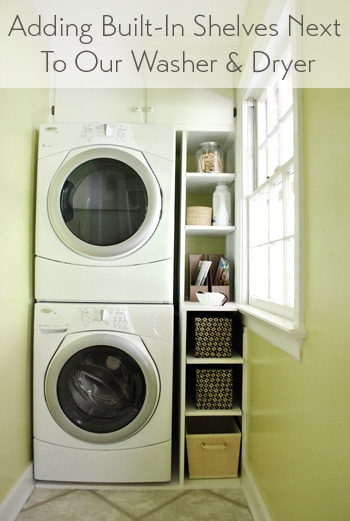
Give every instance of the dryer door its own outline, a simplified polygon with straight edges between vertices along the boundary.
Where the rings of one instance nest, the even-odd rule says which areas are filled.
[[[68,156],[55,175],[49,189],[48,200],[48,210],[51,224],[59,238],[69,247],[81,255],[97,258],[114,258],[130,254],[147,242],[157,228],[161,214],[162,202],[160,188],[156,177],[141,152],[115,147],[91,147],[74,151]]]
[[[159,398],[160,386],[157,368],[140,338],[125,334],[101,333],[68,336],[52,359],[48,368],[45,381],[45,397],[52,416],[62,429],[79,439],[95,443],[109,443],[125,439],[137,433],[151,418],[156,408]]]

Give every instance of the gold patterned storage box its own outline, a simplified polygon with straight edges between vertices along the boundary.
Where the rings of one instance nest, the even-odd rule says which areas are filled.
[[[202,369],[196,368],[196,392],[195,396],[196,406],[197,409],[231,409],[233,406],[233,393],[232,389],[233,381],[233,373],[232,369]]]
[[[209,358],[224,358],[231,357],[232,353],[232,322],[231,318],[225,317],[214,317],[195,317],[195,340],[194,353],[196,357]]]

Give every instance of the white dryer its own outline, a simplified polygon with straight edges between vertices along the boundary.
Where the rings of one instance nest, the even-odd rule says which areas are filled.
[[[35,275],[35,297],[37,301],[124,302],[173,302],[174,226],[175,156],[175,129],[171,127],[150,125],[101,124],[63,124],[41,125],[39,139],[36,206]]]
[[[34,376],[33,380],[34,420],[34,475],[37,480],[94,483],[162,482],[171,480],[172,373],[173,361],[173,307],[168,305],[81,305],[77,303],[37,303],[35,307],[34,332]]]

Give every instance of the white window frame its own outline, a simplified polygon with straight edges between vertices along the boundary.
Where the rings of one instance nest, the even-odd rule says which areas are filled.
[[[238,230],[236,286],[237,290],[236,298],[241,312],[245,315],[247,327],[297,360],[301,360],[301,353],[302,341],[305,336],[303,324],[303,204],[301,152],[301,128],[299,124],[300,99],[301,93],[299,89],[293,89],[293,109],[295,150],[294,154],[295,176],[294,182],[295,186],[294,210],[295,220],[294,245],[294,264],[295,268],[294,285],[294,305],[288,317],[278,313],[278,308],[274,309],[270,306],[252,305],[252,299],[249,300],[248,286],[249,276],[248,253],[248,204],[251,191],[246,174],[248,167],[249,158],[246,153],[247,140],[248,114],[252,92],[247,89],[239,94],[240,100],[240,119],[237,139],[238,143],[237,153],[238,157],[237,181],[238,199],[241,203],[237,205],[236,221]]]
[[[249,304],[287,318],[293,318],[294,300],[294,284],[291,280],[294,275],[294,264],[295,260],[293,255],[292,266],[289,266],[290,257],[288,251],[292,244],[294,249],[294,238],[295,221],[290,225],[295,210],[294,196],[291,201],[288,188],[291,172],[294,179],[297,174],[295,170],[293,146],[288,145],[287,154],[280,151],[279,157],[274,159],[274,164],[269,166],[269,172],[264,166],[260,173],[259,151],[272,151],[269,147],[270,140],[276,132],[284,131],[282,127],[286,118],[293,116],[293,106],[289,105],[282,115],[278,114],[273,127],[264,133],[263,137],[259,140],[258,135],[259,115],[259,104],[264,103],[269,91],[264,88],[252,102],[254,114],[254,122],[250,122],[252,137],[250,146],[256,145],[250,155],[254,157],[255,161],[251,166],[251,172],[244,171],[245,178],[248,174],[253,180],[247,180],[247,188],[249,224],[248,233],[249,238],[248,245],[250,264],[255,251],[258,258],[258,265],[262,266],[259,251],[264,250],[266,257],[265,276],[260,276],[256,269],[249,272],[248,297]],[[280,211],[277,228],[273,224],[273,197],[277,186],[281,188],[280,194],[281,200]],[[272,253],[276,247],[283,248],[280,253],[282,262],[274,267]],[[266,222],[262,222],[260,205],[262,200],[264,204]],[[278,265],[281,265],[279,284],[275,275],[278,271]],[[258,213],[256,222],[254,222],[254,207]],[[269,154],[264,153],[265,162]],[[263,123],[267,121],[265,113]],[[276,92],[275,85],[272,91]]]
[[[252,123],[253,113],[251,100],[257,97],[262,85],[266,86],[270,83],[267,76],[257,87],[254,77],[249,82],[245,77],[243,82],[244,88],[237,90],[238,119],[237,126],[237,171],[236,185],[239,204],[236,205],[236,226],[238,230],[236,248],[236,275],[235,279],[236,299],[239,308],[245,319],[245,325],[252,331],[297,360],[301,361],[301,354],[302,342],[306,335],[303,323],[304,305],[303,268],[304,264],[303,253],[304,238],[303,233],[303,184],[302,159],[301,93],[301,89],[293,89],[294,173],[295,171],[294,188],[295,195],[294,202],[294,216],[295,220],[294,243],[294,305],[288,314],[280,314],[278,309],[268,306],[266,310],[261,306],[252,305],[248,290],[249,274],[248,251],[248,202],[252,189],[247,173],[251,167],[252,158],[247,153],[250,137],[248,129]],[[279,55],[274,49],[275,55]]]

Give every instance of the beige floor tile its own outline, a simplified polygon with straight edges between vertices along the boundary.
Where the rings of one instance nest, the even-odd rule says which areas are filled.
[[[220,497],[225,498],[231,501],[236,505],[239,507],[248,508],[248,504],[245,496],[241,488],[233,488],[229,489],[219,489],[211,490],[210,492],[219,496]]]
[[[102,491],[96,491],[96,494],[105,499],[112,504],[118,506],[122,511],[126,512],[132,516],[141,517],[166,504],[174,500],[181,495],[181,492],[169,490],[139,491],[123,491],[104,490]]]
[[[230,500],[223,498],[204,490],[193,490],[185,493],[176,500],[159,510],[154,512],[148,516],[144,516],[143,521],[195,521],[199,520],[204,521],[252,521],[252,518],[247,507],[239,507]]]
[[[57,497],[45,503],[41,503],[23,510],[16,521],[131,521],[129,517],[120,512],[114,507],[108,504],[94,493],[89,491],[73,491],[61,496]]]
[[[243,492],[240,488],[207,490],[203,489],[195,490],[106,490],[86,490],[42,489],[38,488],[34,491],[16,521],[199,521],[253,521]]]
[[[35,488],[33,492],[26,503],[24,508],[28,508],[38,504],[47,502],[53,499],[61,497],[70,492],[64,489],[55,489]]]

